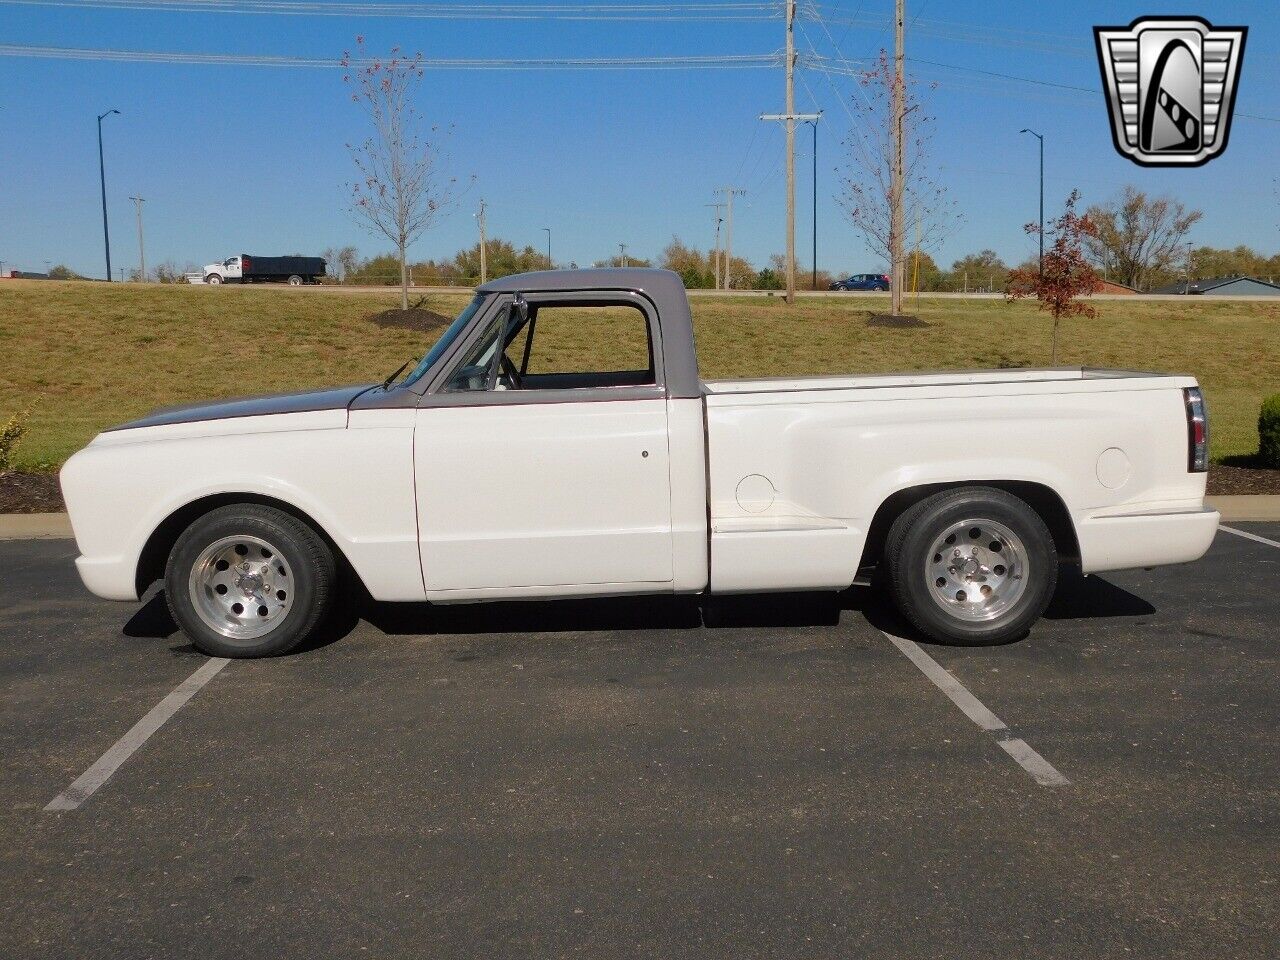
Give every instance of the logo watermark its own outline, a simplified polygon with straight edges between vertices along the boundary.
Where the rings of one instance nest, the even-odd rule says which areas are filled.
[[[1100,67],[1112,125],[1113,141],[1118,152],[1142,166],[1200,166],[1221,153],[1227,145],[1247,27],[1215,27],[1199,17],[1148,17],[1137,19],[1127,27],[1094,27]]]

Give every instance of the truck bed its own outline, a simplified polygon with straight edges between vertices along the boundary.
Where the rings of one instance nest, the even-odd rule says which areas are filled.
[[[1037,490],[1059,499],[1071,520],[1085,571],[1145,565],[1154,556],[1192,558],[1213,519],[1207,515],[1184,553],[1162,545],[1166,532],[1151,515],[1172,515],[1171,526],[1183,524],[1185,515],[1203,511],[1204,473],[1188,472],[1187,424],[1183,389],[1195,386],[1194,378],[1133,371],[1075,368],[991,370],[709,381],[704,383],[709,480],[712,590],[837,589],[852,583],[879,507],[902,490],[956,482],[1002,484],[1034,498]],[[777,571],[784,556],[788,573],[784,585]]]

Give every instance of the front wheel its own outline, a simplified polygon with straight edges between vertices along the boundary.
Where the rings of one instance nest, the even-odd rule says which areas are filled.
[[[249,658],[283,654],[316,634],[330,608],[336,580],[335,559],[326,542],[307,524],[277,509],[256,504],[238,504],[218,508],[194,521],[179,537],[167,561],[165,576],[165,593],[172,616],[198,649],[211,656]]]
[[[1057,580],[1058,558],[1052,535],[1040,516],[1024,501],[1004,491],[988,487],[967,487],[940,492],[902,513],[893,524],[886,542],[885,557],[890,592],[898,609],[915,628],[934,640],[965,645],[1000,644],[1021,638],[1042,615],[1052,597]]]
[[[215,274],[210,274],[205,277],[205,284],[218,285],[223,283],[224,281],[222,276]]]

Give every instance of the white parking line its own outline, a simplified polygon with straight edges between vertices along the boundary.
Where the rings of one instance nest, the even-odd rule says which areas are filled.
[[[962,684],[913,641],[881,631],[894,645],[970,719],[983,730],[995,734],[998,745],[1041,786],[1064,786],[1071,782],[1023,740],[1014,736],[1006,724],[983,704]]]
[[[1220,524],[1219,529],[1233,534],[1240,537],[1277,548],[1280,548],[1280,542],[1273,540],[1242,530]]]
[[[205,685],[226,666],[229,660],[224,658],[211,658],[156,705],[90,767],[44,808],[46,812],[75,810],[114,774],[116,770]]]

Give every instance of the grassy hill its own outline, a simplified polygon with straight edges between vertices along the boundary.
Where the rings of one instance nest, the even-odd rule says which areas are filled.
[[[54,468],[102,428],[168,404],[376,380],[425,350],[433,336],[375,326],[367,317],[398,304],[394,294],[29,281],[0,281],[0,422],[16,411],[31,409],[29,433],[16,455],[19,466],[30,469]],[[885,310],[888,298],[814,298],[789,309],[779,298],[694,298],[701,373],[708,378],[799,374],[1036,365],[1048,364],[1050,321],[1029,303],[922,298],[914,311],[933,326],[915,329],[867,327],[868,310]],[[1059,364],[1135,368],[1195,374],[1205,387],[1211,412],[1214,458],[1253,453],[1257,448],[1256,419],[1261,398],[1280,391],[1280,305],[1192,298],[1182,301],[1099,301],[1097,319],[1066,322]],[[427,295],[423,306],[449,315],[466,302],[465,295]]]

